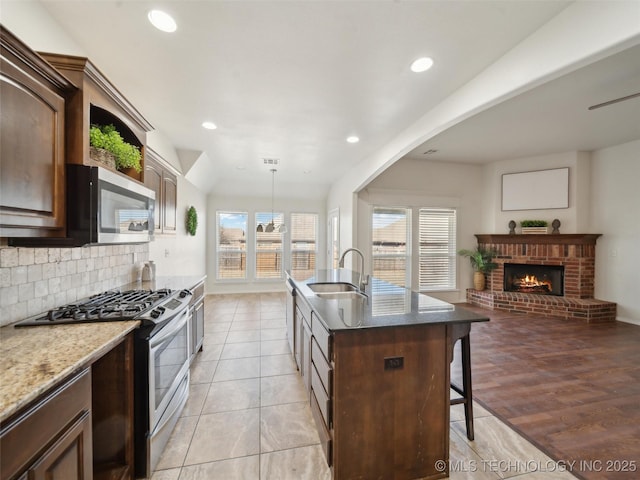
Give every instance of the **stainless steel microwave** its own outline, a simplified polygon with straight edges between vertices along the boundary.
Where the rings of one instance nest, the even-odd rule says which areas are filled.
[[[75,245],[134,243],[149,242],[154,231],[155,192],[139,183],[124,176],[101,167],[69,164],[66,166],[67,208],[67,235]]]

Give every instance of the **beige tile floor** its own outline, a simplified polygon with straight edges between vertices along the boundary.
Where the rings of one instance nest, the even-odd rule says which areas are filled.
[[[209,295],[205,301],[205,329],[204,348],[192,365],[189,399],[163,454],[151,480],[207,480],[211,479],[268,480],[321,480],[330,478],[303,386],[291,356],[286,338],[284,294]],[[548,479],[569,479],[573,476],[479,405],[475,403],[475,442],[467,441],[462,404],[451,407],[450,452],[450,478],[454,480],[515,478],[519,480]]]

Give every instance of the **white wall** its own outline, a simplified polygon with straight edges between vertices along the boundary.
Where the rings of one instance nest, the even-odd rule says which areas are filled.
[[[490,107],[567,73],[636,44],[640,41],[640,24],[637,20],[638,2],[630,1],[614,2],[574,2],[538,30],[512,49],[472,80],[427,113],[420,119],[373,154],[363,159],[332,186],[327,199],[327,211],[339,207],[341,216],[341,250],[353,245],[352,233],[344,229],[355,228],[354,217],[357,204],[353,199],[353,193],[362,189],[379,174],[414,148],[448,128]]]
[[[597,240],[596,260],[595,296],[601,299],[616,302],[618,319],[640,325],[640,299],[638,283],[640,276],[640,213],[640,139],[632,142],[592,152],[592,175],[590,208],[591,232],[604,234]]]
[[[87,56],[86,51],[70,37],[48,13],[40,2],[26,1],[6,1],[2,0],[0,11],[1,16],[0,20],[4,26],[32,49],[36,51],[82,56]]]
[[[473,234],[481,232],[483,209],[481,200],[483,195],[484,181],[483,166],[435,162],[412,159],[404,159],[397,162],[373,181],[366,189],[359,194],[358,237],[358,245],[366,254],[366,265],[370,274],[371,257],[370,218],[372,206],[431,207],[448,207],[457,209],[457,248],[472,248],[478,243]],[[459,261],[457,272],[457,290],[446,292],[431,292],[429,295],[451,302],[465,301],[467,288],[472,286],[472,270],[469,261]],[[412,218],[412,241],[413,249],[412,272],[412,289],[418,291],[418,259],[417,255],[418,235],[418,217],[415,213]]]
[[[588,233],[588,216],[589,208],[588,203],[590,183],[590,154],[586,152],[566,152],[541,156],[507,160],[493,163],[485,166],[486,185],[484,203],[486,207],[482,228],[478,233],[509,233],[509,220],[514,220],[518,225],[515,232],[519,232],[519,222],[526,219],[537,220],[545,220],[549,223],[558,218],[561,222],[560,233]],[[532,210],[502,211],[502,175],[506,173],[515,173],[556,168],[569,167],[569,208],[563,209],[546,209]],[[542,190],[540,194],[545,195]]]
[[[206,253],[208,225],[207,208],[207,199],[206,194],[200,191],[181,175],[178,179],[177,214],[177,233],[170,235],[156,235],[154,240],[149,245],[149,259],[156,261],[156,275],[206,275]],[[187,235],[185,221],[187,209],[191,206],[195,206],[198,216],[198,225],[195,237]]]
[[[207,275],[206,292],[211,293],[233,293],[279,291],[285,291],[284,279],[276,280],[254,280],[255,264],[254,260],[255,244],[255,212],[271,212],[271,198],[221,196],[209,195],[207,211]],[[247,279],[240,281],[217,281],[216,276],[216,211],[248,212],[247,253]],[[326,215],[324,199],[283,198],[276,193],[273,208],[274,213],[285,213],[285,225],[290,225],[290,216],[291,212],[300,213],[317,213],[319,217],[318,234],[317,269],[325,269],[326,249]],[[285,270],[290,269],[290,261],[289,248],[285,246],[283,260]],[[284,235],[285,245],[290,243],[290,231]]]
[[[158,154],[160,155],[163,160],[176,169],[179,173],[184,173],[180,160],[174,146],[169,140],[164,133],[159,130],[155,130],[147,133],[147,146],[154,150]]]

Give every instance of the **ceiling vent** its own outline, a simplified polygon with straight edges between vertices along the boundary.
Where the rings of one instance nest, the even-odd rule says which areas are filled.
[[[279,159],[277,158],[263,158],[263,161],[264,165],[275,166],[279,164]]]
[[[434,149],[430,149],[428,150],[424,152],[423,151],[423,155],[430,155],[438,152],[438,150]]]

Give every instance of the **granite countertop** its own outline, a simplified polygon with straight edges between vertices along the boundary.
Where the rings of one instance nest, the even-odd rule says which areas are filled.
[[[0,328],[0,421],[3,421],[72,374],[86,367],[117,345],[127,334],[139,326],[139,321],[123,321],[15,328],[11,325]],[[134,282],[120,286],[121,290],[143,289],[148,290],[165,288],[176,289],[191,288],[206,279],[205,275],[194,276],[160,276],[154,281]]]
[[[332,270],[321,270],[313,277],[303,281],[293,281],[296,287],[296,294],[302,296],[311,307],[315,315],[329,331],[343,331],[369,328],[390,327],[427,324],[460,323],[488,321],[488,317],[480,315],[456,305],[385,282],[373,277],[365,289],[366,296],[356,296],[348,298],[323,298],[315,294],[307,285],[313,283],[348,283],[358,286],[359,274],[348,269],[334,269]]]
[[[42,326],[19,328],[8,326],[0,328],[0,423],[71,374],[84,368],[112,349],[131,331],[138,327],[139,321],[122,321],[124,322],[91,323],[72,325]]]
[[[142,281],[132,282],[121,287],[121,290],[131,290],[138,289],[151,290],[169,288],[167,289],[178,290],[187,288],[191,288],[202,282],[206,279],[206,275],[191,275],[189,276],[157,276],[155,280],[151,281]]]

